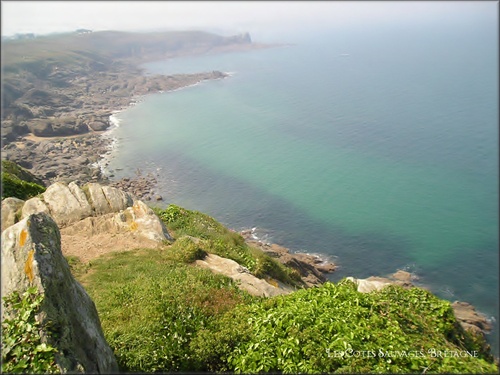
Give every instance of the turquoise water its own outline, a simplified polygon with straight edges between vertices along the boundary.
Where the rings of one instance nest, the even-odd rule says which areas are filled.
[[[139,104],[116,115],[121,125],[113,132],[118,141],[110,166],[116,176],[131,175],[138,168],[159,173],[159,186],[166,201],[208,213],[235,229],[257,227],[263,237],[296,250],[319,253],[334,259],[340,268],[332,277],[382,275],[405,269],[416,273],[423,284],[445,299],[470,301],[489,317],[498,320],[498,46],[496,33],[487,28],[457,29],[437,27],[431,30],[405,29],[404,35],[393,29],[375,30],[367,35],[347,30],[343,33],[312,35],[291,46],[256,51],[171,60],[146,64],[149,72],[167,74],[213,70],[232,72],[232,76],[224,80],[207,82],[175,92],[152,95]]]

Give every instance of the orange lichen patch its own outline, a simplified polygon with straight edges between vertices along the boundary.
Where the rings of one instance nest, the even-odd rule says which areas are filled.
[[[271,285],[277,288],[279,287],[279,285],[277,281],[278,280],[276,280],[272,278],[268,278],[266,281]]]
[[[27,235],[28,234],[26,230],[27,229],[22,229],[20,234],[19,241],[19,246],[22,247],[26,243]]]
[[[136,203],[136,204],[133,205],[133,210],[136,217],[142,217],[144,216],[144,212],[140,205]]]
[[[133,231],[137,230],[138,229],[138,225],[134,220],[129,226],[130,230]]]
[[[28,257],[25,263],[24,270],[26,275],[27,275],[30,282],[31,283],[32,283],[34,278],[33,267],[34,254],[34,250],[30,250],[28,254]]]

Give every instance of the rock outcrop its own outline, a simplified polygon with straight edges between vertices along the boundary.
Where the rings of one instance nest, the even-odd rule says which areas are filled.
[[[43,203],[47,206],[48,210],[53,218],[60,227],[80,220],[91,215],[91,207],[86,198],[84,193],[76,184],[72,184],[72,189],[67,185],[60,182],[57,182],[48,187],[46,191],[42,195],[43,199]]]
[[[286,248],[280,245],[267,243],[257,240],[252,237],[252,230],[247,230],[240,233],[247,243],[252,246],[260,249],[270,256],[277,259],[281,263],[298,271],[304,283],[308,286],[312,286],[321,284],[327,281],[325,274],[334,272],[336,267],[334,263],[324,260],[317,256],[303,253],[292,253]]]
[[[55,182],[39,197],[31,198],[25,202],[15,198],[7,198],[2,203],[2,215],[5,219],[5,225],[2,220],[2,231],[8,226],[14,224],[18,217],[24,218],[35,213],[43,212],[50,214],[59,227],[64,228],[89,218],[94,218],[86,221],[98,224],[92,225],[95,229],[94,234],[98,233],[100,228],[104,230],[113,228],[118,231],[133,231],[144,238],[159,242],[172,239],[163,223],[145,203],[134,199],[131,195],[116,188],[93,183],[86,184],[82,190],[74,181],[67,185],[61,182]]]
[[[473,333],[480,334],[490,332],[493,326],[488,321],[486,317],[476,311],[475,307],[470,304],[466,302],[455,301],[451,305],[454,311],[455,316],[465,330],[473,331]]]
[[[143,247],[157,248],[165,241],[173,240],[163,223],[146,204],[139,200],[135,200],[131,195],[119,189],[94,183],[90,183],[81,188],[73,181],[68,186],[60,181],[51,185],[42,195],[30,199],[25,202],[15,198],[7,198],[2,203],[2,230],[24,218],[36,213],[45,213],[51,216],[59,227],[63,238],[62,247],[64,255],[71,255],[78,256],[84,262],[108,252],[117,251],[125,251]]]
[[[389,280],[384,278],[380,278],[372,277],[365,279],[357,279],[353,277],[347,277],[346,279],[354,282],[357,286],[357,291],[363,293],[368,293],[373,291],[377,291],[393,283]]]
[[[7,228],[17,222],[19,213],[22,208],[24,204],[23,200],[13,197],[8,197],[2,201],[1,214],[1,228],[2,232]]]
[[[216,273],[219,273],[225,275],[238,282],[240,289],[244,290],[253,295],[259,296],[270,297],[284,294],[288,294],[294,291],[293,288],[277,281],[273,281],[273,284],[252,275],[249,270],[239,264],[233,260],[221,257],[214,254],[209,254],[202,260],[196,260],[195,264],[201,267],[209,269]]]
[[[119,370],[112,351],[104,338],[100,322],[95,305],[82,286],[73,278],[68,264],[61,252],[60,232],[54,220],[46,213],[31,214],[19,222],[3,231],[1,238],[2,242],[2,277],[1,296],[5,296],[14,291],[22,293],[30,286],[36,286],[39,292],[45,295],[38,318],[44,326],[51,327],[42,334],[42,339],[59,350],[55,360],[62,372],[115,373]],[[2,318],[7,314],[2,303]]]

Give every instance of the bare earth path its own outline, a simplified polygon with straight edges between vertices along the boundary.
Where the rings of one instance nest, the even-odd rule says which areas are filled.
[[[162,245],[152,240],[146,239],[136,233],[128,231],[117,231],[110,228],[101,228],[94,218],[89,218],[61,229],[61,241],[62,251],[64,256],[77,256],[82,262],[86,263],[107,253],[128,251],[139,248],[157,248]],[[107,230],[102,232],[103,229]]]

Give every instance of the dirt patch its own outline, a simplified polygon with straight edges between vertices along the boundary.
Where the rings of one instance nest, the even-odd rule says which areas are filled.
[[[103,255],[115,252],[121,252],[133,250],[139,248],[157,248],[161,246],[158,242],[147,239],[135,233],[131,232],[101,233],[96,234],[92,233],[92,229],[75,231],[71,226],[61,229],[61,241],[62,251],[64,256],[74,256],[79,258],[82,262],[86,263]]]

